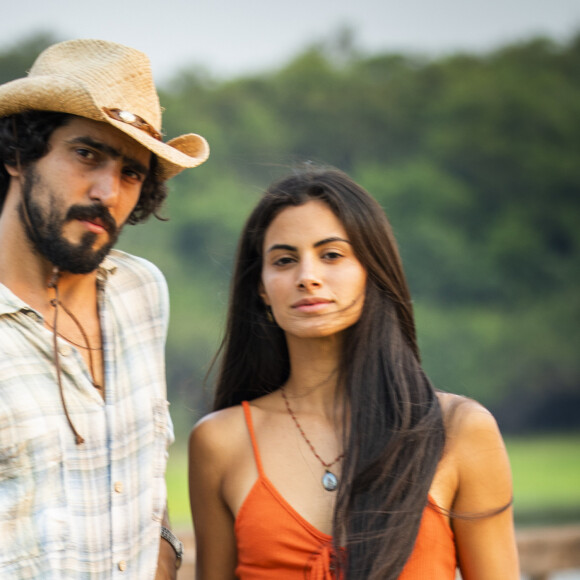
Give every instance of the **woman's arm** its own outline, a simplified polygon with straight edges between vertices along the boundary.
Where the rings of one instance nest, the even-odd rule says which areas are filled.
[[[214,415],[200,421],[194,428],[189,438],[189,489],[191,510],[193,519],[196,543],[196,580],[231,580],[235,579],[236,549],[234,530],[234,518],[222,495],[223,480],[228,466],[231,448],[223,435],[229,431],[218,424],[222,422]]]
[[[458,484],[452,509],[455,516],[452,520],[458,552],[459,564],[463,580],[519,580],[520,576],[511,505],[499,513],[492,514],[512,501],[512,482],[509,461],[501,435],[493,416],[476,402],[467,401],[456,409],[449,431],[449,439],[458,476]]]

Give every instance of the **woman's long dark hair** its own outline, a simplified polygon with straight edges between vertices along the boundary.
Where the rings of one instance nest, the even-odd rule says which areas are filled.
[[[349,422],[345,427],[345,454],[333,525],[334,547],[346,546],[346,559],[342,563],[346,579],[397,579],[413,548],[423,511],[428,502],[428,492],[445,443],[443,420],[435,391],[421,368],[410,296],[395,240],[383,210],[366,191],[339,170],[309,168],[283,179],[269,188],[247,221],[240,240],[231,292],[226,332],[221,349],[221,360],[214,403],[215,411],[250,400],[279,388],[289,377],[289,357],[283,331],[269,319],[258,290],[261,277],[264,235],[272,220],[286,207],[301,205],[312,199],[325,201],[343,225],[356,255],[367,272],[367,287],[363,311],[358,322],[346,332],[338,378],[344,389]]]

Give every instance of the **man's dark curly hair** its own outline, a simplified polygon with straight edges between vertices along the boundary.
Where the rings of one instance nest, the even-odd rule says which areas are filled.
[[[70,121],[72,115],[63,113],[40,111],[30,111],[0,118],[0,212],[9,188],[10,177],[4,165],[16,166],[19,162],[23,167],[41,158],[48,153],[48,144],[50,137],[55,130]],[[159,177],[159,166],[156,156],[152,154],[149,171],[143,184],[139,200],[129,217],[127,223],[136,224],[144,221],[152,214],[159,219],[164,219],[158,214],[167,196],[166,182]]]

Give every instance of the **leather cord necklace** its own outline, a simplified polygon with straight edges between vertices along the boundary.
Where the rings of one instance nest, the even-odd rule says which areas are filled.
[[[84,345],[74,341],[66,336],[60,332],[56,334],[70,344],[78,348],[90,351],[99,351],[104,350],[102,346],[95,347],[91,346],[87,339],[87,344]],[[76,322],[74,315],[64,308],[64,306],[61,302],[60,305],[71,318]],[[45,319],[45,323],[52,331],[55,328]],[[93,370],[92,359],[90,361],[91,373]],[[51,300],[51,306],[55,306],[54,305]],[[86,340],[85,336],[82,337]],[[84,329],[82,329],[81,332],[82,333]],[[89,356],[90,360],[92,358]],[[77,324],[80,325],[80,323]]]
[[[102,347],[91,347],[87,334],[77,317],[60,301],[58,285],[59,271],[58,267],[54,267],[53,272],[47,287],[54,289],[55,294],[55,298],[49,302],[54,309],[54,316],[52,325],[48,324],[52,329],[53,333],[53,345],[54,359],[57,376],[57,380],[65,415],[73,433],[77,444],[84,444],[84,438],[79,434],[71,420],[66,403],[62,381],[57,336],[60,336],[73,345],[86,349],[88,352],[90,372],[93,386],[97,389],[103,388],[94,381],[95,373],[93,357],[91,351],[98,350],[102,350]],[[58,317],[60,307],[73,321],[78,328],[85,342],[85,346],[76,343],[61,335],[58,331]]]
[[[51,304],[54,308],[54,315],[52,327],[53,329],[53,347],[54,359],[60,395],[65,415],[70,427],[73,432],[77,446],[84,443],[84,438],[78,432],[75,427],[69,414],[64,395],[64,389],[63,389],[59,354],[57,341],[58,331],[57,332],[59,306],[63,307],[59,299],[58,285],[59,269],[55,267],[51,278],[48,284],[48,288],[53,288],[55,292],[55,298],[51,300]],[[92,357],[90,357],[91,365],[92,368]]]
[[[334,473],[330,471],[330,468],[344,457],[344,452],[340,453],[333,461],[328,463],[322,460],[312,444],[305,434],[296,416],[291,408],[286,394],[282,386],[280,390],[289,414],[301,435],[315,456],[325,469],[325,472],[322,478],[322,484],[325,490],[332,492],[338,488],[338,477]]]
[[[55,283],[53,287],[55,290],[56,297],[49,302],[55,309],[55,322],[56,320],[56,310],[60,307],[71,318],[78,328],[85,342],[85,346],[79,344],[67,338],[58,332],[56,325],[52,326],[53,332],[57,335],[61,337],[66,341],[73,345],[88,350],[89,364],[93,387],[101,390],[101,386],[94,381],[95,373],[92,351],[98,350],[102,350],[102,347],[91,347],[86,332],[76,317],[58,298],[58,289]]]

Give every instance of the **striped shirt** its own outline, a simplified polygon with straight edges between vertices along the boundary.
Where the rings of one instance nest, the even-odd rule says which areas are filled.
[[[167,286],[161,272],[148,262],[113,249],[98,270],[98,305],[102,328],[105,382],[105,401],[92,385],[90,373],[79,351],[64,340],[58,339],[64,396],[73,424],[86,441],[78,446],[65,417],[56,378],[51,331],[44,327],[42,317],[0,283],[0,579],[105,579],[116,578],[145,580],[155,578],[161,523],[166,503],[165,470],[168,448],[174,438],[166,397],[164,353],[169,311]]]

